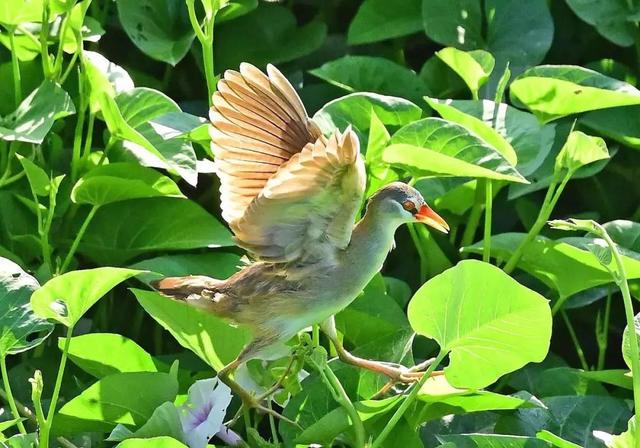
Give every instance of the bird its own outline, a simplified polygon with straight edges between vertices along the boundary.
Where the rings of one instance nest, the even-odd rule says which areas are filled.
[[[218,378],[230,387],[246,406],[274,413],[231,378],[233,371],[244,362],[264,355],[273,346],[288,340],[312,324],[317,324],[334,346],[340,360],[385,375],[396,381],[411,381],[413,377],[403,366],[356,357],[345,349],[337,334],[334,315],[349,305],[380,270],[393,245],[395,229],[406,223],[424,223],[439,231],[448,232],[449,226],[426,202],[418,190],[402,182],[393,182],[381,188],[369,198],[363,218],[358,219],[364,200],[366,172],[357,135],[350,126],[326,136],[309,116],[295,89],[275,66],[268,64],[265,73],[251,64],[241,63],[239,71],[227,70],[217,84],[210,111],[210,135],[216,173],[220,180],[220,196],[222,216],[232,230],[236,244],[247,251],[252,261],[226,280],[202,276],[166,277],[151,283],[158,292],[250,329],[253,337],[236,358],[218,372]]]

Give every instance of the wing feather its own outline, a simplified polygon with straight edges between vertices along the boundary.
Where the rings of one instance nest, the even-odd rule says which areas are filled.
[[[221,204],[224,218],[230,223],[241,218],[248,206],[277,171],[308,144],[322,137],[317,125],[310,120],[296,92],[283,75],[274,66],[268,65],[268,76],[249,64],[241,64],[239,72],[228,70],[218,85],[218,89],[213,97],[213,106],[210,112],[212,149],[216,157],[215,163],[221,182]]]

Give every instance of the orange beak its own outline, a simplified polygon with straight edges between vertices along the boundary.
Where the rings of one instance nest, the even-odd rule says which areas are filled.
[[[448,225],[444,219],[435,212],[426,204],[421,207],[419,211],[415,216],[417,221],[428,225],[444,233],[448,233],[450,229]]]

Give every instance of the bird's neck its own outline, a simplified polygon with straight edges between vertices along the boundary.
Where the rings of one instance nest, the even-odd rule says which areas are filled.
[[[353,231],[350,243],[345,252],[343,260],[352,276],[352,281],[359,284],[362,289],[381,268],[394,243],[394,233],[401,223],[390,221],[382,212],[370,206],[365,215],[356,225]]]

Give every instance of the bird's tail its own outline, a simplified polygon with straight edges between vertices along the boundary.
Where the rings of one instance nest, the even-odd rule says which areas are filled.
[[[159,280],[153,281],[150,284],[153,288],[162,294],[178,300],[186,300],[193,296],[214,295],[217,288],[221,281],[219,280],[204,276],[186,276],[184,277],[166,277]]]

